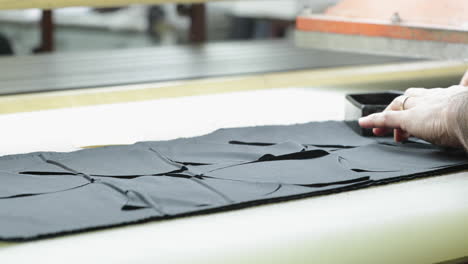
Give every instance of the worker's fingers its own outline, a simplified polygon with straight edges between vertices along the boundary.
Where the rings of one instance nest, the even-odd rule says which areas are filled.
[[[429,89],[423,88],[410,88],[405,91],[404,95],[412,97],[415,97],[427,95],[427,94],[429,91]]]
[[[394,131],[393,135],[394,137],[394,141],[397,142],[401,142],[401,129],[396,129],[392,130]]]
[[[403,110],[403,105],[405,110],[408,109],[413,108],[416,104],[418,100],[417,99],[413,97],[409,97],[408,95],[404,95],[396,98],[390,103],[382,113],[385,113],[391,111],[398,111]],[[383,136],[393,132],[393,127],[389,127],[383,126],[385,127],[373,127],[373,133],[377,136]],[[410,94],[418,94],[418,97],[419,96],[426,92],[426,89],[420,88],[411,88],[406,91]],[[396,135],[395,131],[394,134]]]
[[[404,102],[405,109],[408,109],[414,106],[414,105],[417,100],[413,98],[410,100],[413,102],[407,102],[411,99],[408,97],[415,97],[422,96],[427,93],[428,89],[422,88],[410,88],[406,90],[405,94],[396,98],[386,107],[384,111],[391,111],[389,110],[397,111],[402,110],[403,104]]]
[[[387,106],[383,112],[390,111],[397,111],[402,110],[402,105],[406,97],[404,96],[400,96],[395,99]],[[394,129],[386,128],[374,128],[373,131],[374,135],[379,136],[384,136],[394,131],[392,130]],[[406,106],[406,101],[405,103],[405,108]]]
[[[393,129],[385,128],[374,128],[373,130],[373,134],[377,136],[384,136],[388,134],[393,131]],[[393,107],[392,104],[391,104],[386,107],[386,108],[383,112],[390,111],[394,110],[391,108]]]
[[[359,119],[359,125],[364,128],[402,128],[403,122],[405,121],[406,111],[385,111],[385,112],[373,114]]]
[[[387,107],[384,111],[390,111],[388,110],[394,111],[407,110],[412,108],[416,106],[420,99],[421,98],[404,95],[403,95],[394,99]]]
[[[403,131],[401,135],[401,141],[399,142],[402,142],[408,140],[411,136],[412,135],[407,132],[402,130]]]
[[[404,131],[401,129],[394,129],[394,140],[397,142],[402,142],[407,140],[410,136],[410,134],[405,131]]]
[[[393,129],[387,128],[373,128],[373,134],[377,136],[384,136],[388,134],[393,131]]]
[[[398,97],[387,106],[383,112],[390,111],[397,111],[401,110],[402,104],[404,100],[405,97],[403,96],[399,96],[401,97]],[[393,129],[387,128],[374,128],[373,131],[374,135],[379,136],[384,136],[390,133],[391,132],[393,132]]]
[[[467,86],[468,88],[468,72],[467,70],[461,81],[460,85],[465,86]]]

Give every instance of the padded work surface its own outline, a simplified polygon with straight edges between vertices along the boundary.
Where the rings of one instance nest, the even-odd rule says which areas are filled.
[[[414,61],[405,58],[397,57],[367,55],[297,48],[294,44],[283,40],[213,43],[200,45],[130,49],[42,55],[10,57],[0,58],[0,95],[99,87],[152,82],[171,81],[209,77],[251,74],[356,65],[378,64]]]
[[[161,142],[143,142],[128,146],[119,146],[85,150],[69,153],[35,153],[0,157],[0,233],[0,240],[28,240],[93,229],[205,212],[211,212],[276,201],[356,189],[379,184],[437,174],[447,171],[460,170],[467,167],[468,161],[463,151],[444,150],[420,141],[413,141],[402,144],[393,143],[391,139],[373,138],[364,138],[356,134],[342,122],[329,121],[287,126],[274,126],[222,129],[205,136]]]

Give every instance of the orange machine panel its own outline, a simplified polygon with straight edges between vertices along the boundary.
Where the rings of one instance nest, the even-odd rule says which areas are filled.
[[[397,0],[387,1],[365,0],[344,0],[320,15],[304,15],[297,18],[297,29],[301,31],[307,31],[342,34],[393,38],[413,40],[439,41],[453,43],[468,43],[468,0]]]

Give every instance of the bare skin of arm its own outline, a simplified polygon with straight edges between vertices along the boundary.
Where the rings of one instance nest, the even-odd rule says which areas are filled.
[[[468,86],[468,70],[463,77],[461,81],[460,85],[464,86]]]
[[[458,138],[460,138],[461,143],[468,152],[468,94],[464,94],[463,98],[458,99],[460,106],[459,104],[459,109],[456,120],[457,124],[458,124],[456,133],[457,133]],[[468,82],[468,78],[465,80]],[[465,76],[468,77],[468,75]],[[468,83],[467,84],[468,87]]]
[[[393,131],[395,140],[399,142],[405,140],[410,136],[414,136],[438,145],[452,147],[463,147],[468,151],[468,71],[462,79],[461,85],[454,86],[447,88],[436,88],[432,89],[416,88],[411,88],[405,91],[405,95],[397,98],[381,113],[370,115],[359,120],[361,126],[367,128],[373,128],[374,135],[383,136]],[[404,102],[404,110],[401,109]]]

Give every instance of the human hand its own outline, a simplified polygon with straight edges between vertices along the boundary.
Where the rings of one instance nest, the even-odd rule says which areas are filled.
[[[460,85],[464,86],[468,86],[468,70],[467,70],[461,81]]]
[[[381,113],[372,114],[359,120],[359,124],[365,128],[373,128],[373,133],[378,136],[383,136],[393,131],[394,135],[395,141],[400,142],[406,140],[410,136],[414,136],[438,145],[453,147],[460,147],[464,145],[459,135],[457,120],[459,111],[466,111],[460,108],[461,100],[467,100],[468,88],[460,85],[447,88],[423,89],[425,88],[411,88],[407,90],[404,95],[397,98]]]

